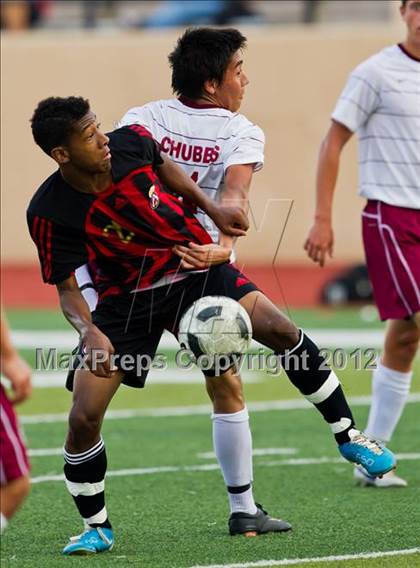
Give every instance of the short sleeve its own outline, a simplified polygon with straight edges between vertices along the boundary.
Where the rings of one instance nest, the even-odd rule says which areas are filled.
[[[163,160],[160,154],[160,144],[155,140],[153,136],[148,129],[141,125],[137,124],[132,125],[127,127],[130,131],[135,133],[141,140],[138,140],[138,144],[142,146],[143,149],[153,165],[154,169],[159,165],[163,164]]]
[[[265,137],[261,128],[248,122],[239,126],[231,135],[224,149],[223,156],[224,170],[233,165],[254,164],[254,171],[257,171],[263,167],[264,159],[264,153]]]
[[[359,66],[351,73],[332,114],[332,119],[342,124],[353,132],[357,131],[369,118],[378,107],[380,103],[379,84],[379,79],[373,65],[366,62]]]
[[[71,276],[79,266],[88,262],[88,256],[86,246],[82,235],[72,229],[60,225],[49,219],[44,218],[28,214],[28,223],[31,236],[37,248],[41,269],[42,275],[44,282],[51,284],[57,284],[65,280]]]
[[[154,170],[163,163],[160,153],[160,146],[148,129],[141,125],[137,124],[132,124],[118,129],[110,134],[111,142],[110,146],[112,155],[117,158],[113,163],[113,174],[116,179],[122,178],[132,170],[135,165],[142,166],[151,164]]]
[[[141,107],[134,107],[128,110],[117,124],[117,127],[121,127],[136,124],[141,125],[151,132],[153,131],[153,119],[150,111],[146,105]]]

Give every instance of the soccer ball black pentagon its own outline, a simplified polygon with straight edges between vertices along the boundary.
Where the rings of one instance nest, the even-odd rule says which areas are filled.
[[[245,353],[249,347],[252,337],[252,327],[250,319],[246,311],[239,303],[232,299],[224,296],[205,296],[192,304],[183,315],[179,325],[178,338],[181,345],[192,352],[196,361],[202,354],[207,356],[239,354]]]

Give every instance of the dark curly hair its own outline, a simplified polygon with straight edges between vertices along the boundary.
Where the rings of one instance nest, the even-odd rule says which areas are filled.
[[[73,130],[75,123],[88,113],[90,109],[90,105],[88,100],[81,97],[70,96],[66,98],[56,97],[50,97],[41,101],[37,106],[30,121],[34,139],[44,152],[50,155],[53,148],[66,143]]]
[[[207,80],[214,80],[221,83],[233,54],[238,50],[246,48],[246,38],[237,30],[232,28],[220,29],[203,27],[199,28],[189,28],[178,40],[175,48],[168,56],[169,62],[172,69],[172,88],[175,94],[184,96],[188,98],[195,99],[201,96],[204,84]]]

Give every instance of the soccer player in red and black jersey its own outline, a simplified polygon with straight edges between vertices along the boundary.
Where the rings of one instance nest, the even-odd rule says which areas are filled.
[[[69,431],[65,448],[65,469],[66,483],[89,530],[82,537],[65,548],[66,555],[98,552],[112,548],[113,537],[104,502],[104,481],[106,466],[105,448],[100,433],[100,425],[109,402],[122,380],[133,386],[143,386],[147,372],[112,370],[110,354],[153,356],[164,328],[176,325],[176,315],[202,294],[220,290],[225,277],[220,269],[212,287],[206,285],[206,279],[197,276],[185,287],[183,281],[188,275],[180,271],[180,258],[171,250],[175,244],[210,243],[212,239],[192,214],[172,192],[184,196],[208,213],[223,231],[236,236],[244,235],[249,223],[240,208],[216,206],[176,164],[161,156],[157,145],[147,130],[136,125],[121,128],[108,135],[102,133],[88,102],[81,97],[64,98],[50,98],[40,102],[32,118],[32,130],[36,143],[58,163],[59,169],[44,182],[32,198],[27,214],[31,235],[37,247],[44,281],[57,286],[64,314],[79,333],[91,367],[95,352],[105,356],[95,367],[95,374],[87,370],[77,370],[74,389],[74,401],[69,420]],[[96,265],[96,286],[100,293],[100,300],[92,320],[90,311],[80,292],[74,276],[75,269],[88,261]],[[133,291],[142,291],[139,302]],[[180,282],[184,293],[180,295]]]
[[[257,288],[231,264],[225,263],[197,272],[184,268],[173,246],[193,242],[202,245],[212,240],[188,208],[164,187],[187,198],[209,215],[224,233],[236,236],[245,234],[248,221],[240,209],[222,207],[209,200],[188,176],[167,158],[162,159],[155,141],[140,125],[128,125],[108,135],[102,134],[87,101],[81,98],[47,98],[39,104],[32,118],[32,130],[36,143],[58,163],[60,169],[47,179],[37,191],[28,209],[29,228],[38,249],[44,281],[57,285],[63,313],[80,334],[83,351],[87,356],[87,369],[78,369],[75,376],[73,402],[69,418],[69,429],[64,451],[66,484],[84,521],[87,530],[64,548],[64,554],[89,554],[109,550],[113,544],[113,534],[105,506],[104,483],[107,462],[101,427],[106,408],[121,382],[134,387],[143,387],[149,369],[135,365],[139,356],[153,358],[164,328],[175,333],[180,316],[197,298],[208,295],[225,295],[239,301],[250,315],[255,338],[278,354],[290,380],[318,409],[329,424],[342,453],[350,462],[361,461],[376,476],[395,466],[395,458],[355,429],[352,415],[337,377],[327,366],[315,344],[292,324],[285,329],[284,317]],[[289,523],[270,517],[258,506],[256,513],[232,513],[229,524],[231,534],[290,531]],[[74,277],[75,269],[88,261],[95,266],[95,284],[100,293],[99,302],[92,316]],[[237,493],[251,490],[248,484],[237,488]]]

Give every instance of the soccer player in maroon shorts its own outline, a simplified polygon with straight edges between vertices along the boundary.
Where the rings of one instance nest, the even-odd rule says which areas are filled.
[[[13,405],[24,401],[31,393],[31,371],[28,365],[20,357],[12,343],[7,324],[2,312],[1,317],[1,372],[10,382],[14,394],[8,399],[4,387],[0,384],[0,518],[0,532],[3,533],[9,521],[20,506],[27,495],[30,487],[29,472],[29,465],[25,445],[22,439]]]
[[[362,63],[352,72],[332,115],[332,123],[320,150],[317,179],[317,197],[315,219],[305,244],[309,257],[323,267],[327,255],[331,256],[334,242],[332,227],[332,203],[342,149],[353,134],[357,131],[359,142],[360,194],[368,200],[362,215],[364,249],[375,300],[382,320],[387,320],[387,330],[383,352],[372,379],[372,400],[366,433],[374,438],[389,442],[401,415],[410,389],[413,361],[418,349],[420,334],[420,128],[420,0],[402,0],[400,10],[408,32],[405,41],[397,45],[389,46]],[[356,468],[354,474],[358,484],[380,487],[404,487],[408,482],[391,472],[375,480]]]

